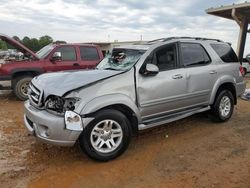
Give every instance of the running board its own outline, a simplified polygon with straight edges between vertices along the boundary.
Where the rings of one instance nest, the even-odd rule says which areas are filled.
[[[148,121],[143,123],[144,124],[139,124],[139,130],[143,130],[154,127],[168,123],[182,119],[197,113],[200,113],[205,111],[210,110],[210,106],[208,106],[204,108],[201,108],[194,110],[186,112],[185,111],[181,113],[174,114],[163,117],[157,120]]]

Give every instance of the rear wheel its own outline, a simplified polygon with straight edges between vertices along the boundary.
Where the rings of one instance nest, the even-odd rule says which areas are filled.
[[[22,76],[24,77],[19,77],[15,79],[13,88],[15,95],[19,98],[17,99],[23,100],[27,100],[28,98],[28,88],[29,84],[32,79],[32,77],[30,76]]]
[[[125,115],[118,111],[114,110],[103,110],[95,114],[95,119],[85,128],[79,139],[79,142],[82,149],[89,156],[93,159],[101,161],[107,161],[115,158],[122,154],[127,148],[129,144],[131,137],[131,131],[129,122]]]
[[[213,121],[214,120],[218,122],[224,122],[230,119],[232,115],[234,108],[234,98],[231,92],[227,90],[222,90],[217,96],[215,100],[215,102],[212,106],[212,111],[211,109]]]

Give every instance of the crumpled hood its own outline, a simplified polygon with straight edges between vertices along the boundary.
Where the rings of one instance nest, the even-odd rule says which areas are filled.
[[[66,93],[72,90],[80,88],[93,83],[119,74],[123,72],[121,71],[105,70],[86,70],[84,71],[70,71],[51,73],[42,74],[42,75],[36,77],[32,80],[32,84],[34,84],[38,89],[43,90],[45,99],[48,95],[53,95],[62,96]]]

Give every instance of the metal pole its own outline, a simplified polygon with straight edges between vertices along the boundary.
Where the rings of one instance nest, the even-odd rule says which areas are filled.
[[[245,46],[247,33],[248,25],[248,21],[246,17],[246,15],[242,20],[240,26],[240,30],[238,39],[237,54],[240,62],[242,63],[242,61],[244,53]]]

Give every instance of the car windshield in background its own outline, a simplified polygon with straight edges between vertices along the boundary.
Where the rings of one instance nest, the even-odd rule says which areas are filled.
[[[112,70],[125,71],[130,69],[140,58],[145,52],[145,50],[124,49],[123,49],[114,49],[112,53],[112,54],[107,55],[98,65],[96,68],[98,69],[105,70]]]
[[[39,50],[36,54],[39,58],[39,59],[43,59],[53,50],[55,46],[52,44],[50,44],[46,46]]]

